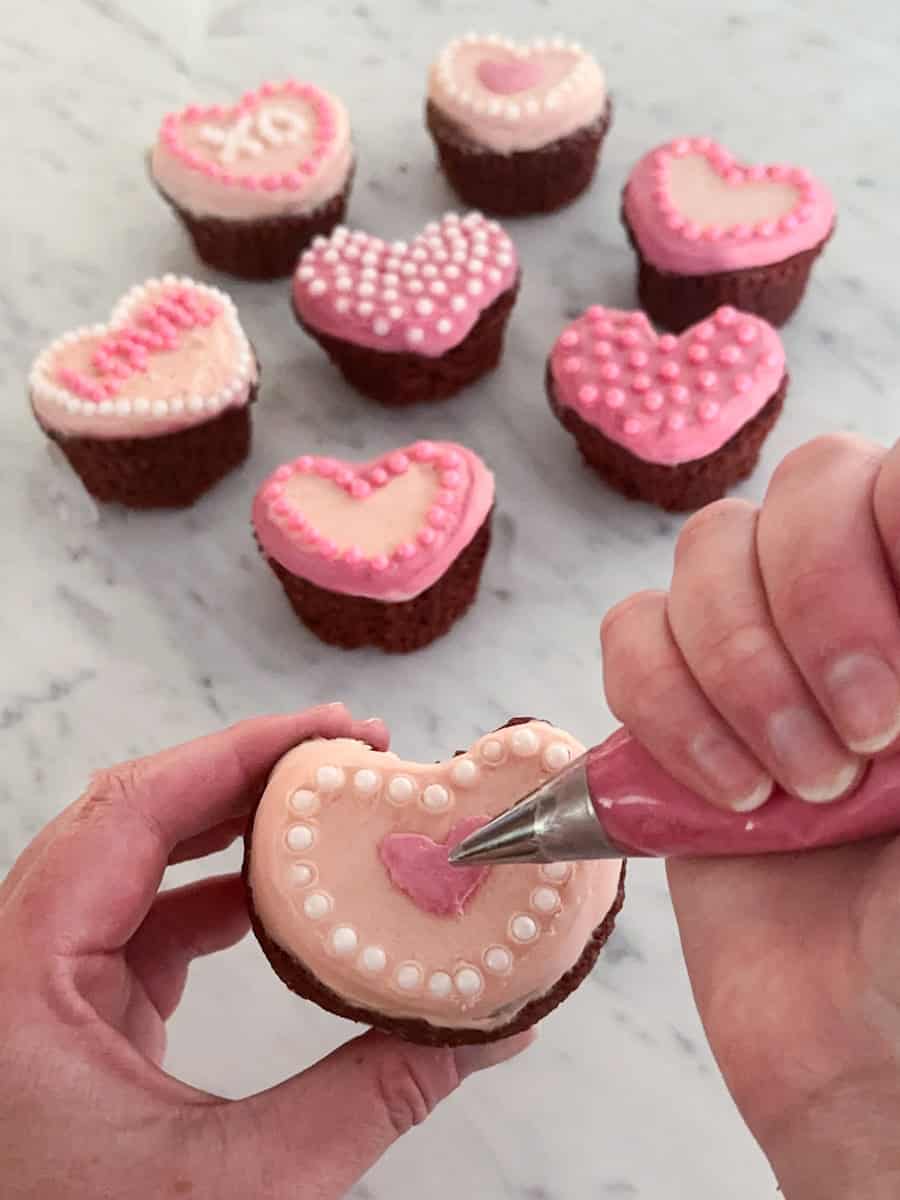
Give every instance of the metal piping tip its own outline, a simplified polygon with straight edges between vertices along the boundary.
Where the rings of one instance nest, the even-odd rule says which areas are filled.
[[[590,859],[622,858],[624,852],[608,839],[594,809],[588,786],[585,754],[511,808],[460,842],[448,855],[450,864],[461,866],[567,861]]]

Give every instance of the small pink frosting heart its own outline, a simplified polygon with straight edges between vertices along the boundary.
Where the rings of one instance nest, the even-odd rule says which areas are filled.
[[[468,817],[454,825],[445,843],[437,843],[423,834],[393,833],[385,837],[379,847],[380,857],[393,884],[407,895],[422,910],[438,916],[462,916],[467,902],[479,888],[487,874],[489,868],[469,867],[459,868],[451,866],[448,860],[449,851],[477,829],[488,823],[488,817]]]
[[[525,91],[538,85],[544,77],[542,64],[534,58],[514,58],[512,59],[486,59],[479,63],[476,74],[481,83],[492,92],[502,95],[507,95]]]

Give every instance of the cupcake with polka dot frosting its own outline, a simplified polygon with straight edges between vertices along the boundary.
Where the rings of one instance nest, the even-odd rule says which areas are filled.
[[[475,601],[489,543],[495,484],[491,473],[476,453],[456,443],[423,441],[387,453],[361,465],[327,457],[303,455],[279,467],[261,486],[254,501],[252,520],[257,541],[299,619],[322,641],[348,649],[371,645],[392,653],[416,650],[448,632]]]
[[[640,160],[629,175],[623,195],[622,218],[638,259],[638,292],[645,311],[662,327],[679,331],[711,314],[719,305],[731,305],[764,318],[778,327],[790,317],[803,298],[813,266],[833,232],[836,218],[834,202],[827,188],[804,167],[786,164],[742,164],[725,147],[708,137],[681,138],[653,149]]]
[[[307,741],[288,753],[273,770],[247,833],[244,874],[255,933],[270,963],[289,989],[333,1012],[421,1043],[451,1045],[495,1040],[529,1028],[563,1001],[588,974],[610,932],[624,896],[622,863],[611,861],[491,868],[450,867],[447,854],[453,846],[567,765],[583,748],[571,735],[540,720],[519,720],[478,740],[469,750],[445,762],[423,765],[348,739]]]
[[[450,212],[439,221],[432,221],[411,241],[389,240],[339,226],[329,238],[317,238],[300,259],[293,281],[293,308],[299,324],[315,339],[346,378],[360,393],[388,407],[446,399],[496,367],[502,352],[505,329],[519,286],[519,263],[514,244],[500,225],[474,212],[462,217]]]
[[[427,126],[437,148],[439,162],[451,186],[466,203],[489,212],[509,216],[549,213],[571,203],[590,186],[612,115],[603,70],[579,44],[557,38],[520,44],[496,35],[482,36],[472,33],[448,43],[432,65],[428,79]]]
[[[354,156],[348,113],[340,100],[312,83],[292,79],[265,83],[256,90],[245,93],[236,104],[192,105],[164,117],[150,157],[150,172],[155,185],[186,227],[199,257],[211,267],[248,280],[289,276],[300,253],[314,236],[327,233],[343,219],[352,181]]]
[[[625,312],[594,305],[560,334],[548,359],[546,381],[551,407],[563,426],[574,436],[585,462],[613,487],[630,498],[640,499],[672,511],[696,509],[722,496],[727,489],[753,471],[764,440],[781,411],[788,381],[784,350],[775,329],[761,318],[724,305],[680,335],[657,335],[643,311]]]
[[[260,373],[255,354],[240,323],[235,305],[223,291],[184,277],[169,275],[133,287],[116,305],[107,323],[77,328],[54,340],[35,360],[29,376],[29,397],[36,420],[48,438],[59,446],[89,492],[99,501],[116,502],[135,508],[188,506],[246,458],[251,441],[250,407],[257,394]]]

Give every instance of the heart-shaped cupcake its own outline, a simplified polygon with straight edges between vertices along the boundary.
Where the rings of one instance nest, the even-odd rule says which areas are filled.
[[[645,462],[668,465],[684,464],[708,456],[720,448],[764,407],[778,390],[785,376],[785,353],[776,331],[763,319],[726,307],[679,335],[657,335],[643,311],[628,312],[593,306],[563,331],[552,349],[550,365],[555,401],[563,409],[572,409],[586,422]]]
[[[747,165],[739,163],[727,149],[707,137],[677,139],[646,154],[629,175],[624,196],[624,216],[645,258],[660,270],[686,274],[728,271],[777,263],[820,244],[831,232],[835,218],[834,202],[825,186],[802,167],[783,165]]]
[[[439,222],[431,222],[411,241],[390,241],[338,227],[329,238],[317,238],[303,255],[294,276],[293,303],[299,319],[314,330],[354,344],[382,351],[410,352],[436,358],[460,343],[473,328],[482,312],[517,282],[518,265],[515,247],[500,225],[473,212],[462,218],[450,212]]]
[[[494,501],[493,477],[475,453],[455,443],[419,442],[360,465],[308,454],[278,468],[259,489],[253,507],[253,524],[263,552],[291,573],[330,591],[396,603],[417,596],[443,576],[486,521]]]
[[[32,405],[41,424],[56,432],[102,438],[121,438],[160,434],[205,422],[227,408],[246,404],[257,380],[257,363],[232,301],[223,291],[185,278],[168,275],[132,288],[115,306],[108,324],[80,328],[63,335],[39,354],[29,376]]]
[[[481,738],[468,752],[444,763],[422,765],[346,740],[306,742],[283,758],[272,774],[255,816],[247,872],[256,929],[273,963],[289,986],[331,1009],[425,1040],[469,1040],[499,1036],[512,1026],[525,1027],[554,1007],[584,977],[600,946],[591,939],[616,903],[621,864],[606,862],[494,868],[454,885],[445,853],[462,825],[468,830],[500,813],[564,766],[583,749],[573,737],[543,722],[528,720]]]

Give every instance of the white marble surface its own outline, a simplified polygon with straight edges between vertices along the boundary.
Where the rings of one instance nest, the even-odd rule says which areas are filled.
[[[895,253],[900,165],[885,149],[897,128],[893,65],[900,15],[874,0],[823,7],[808,0],[681,0],[598,6],[542,0],[367,0],[190,0],[34,0],[4,7],[0,38],[0,143],[6,169],[0,196],[0,374],[7,400],[0,415],[2,620],[0,869],[6,868],[30,836],[80,789],[91,767],[164,746],[245,715],[341,697],[362,714],[384,714],[402,753],[438,757],[515,712],[544,714],[589,740],[609,731],[600,678],[596,625],[606,606],[637,587],[665,584],[678,521],[614,497],[586,475],[542,397],[542,360],[559,325],[590,302],[631,303],[633,264],[617,219],[618,192],[630,163],[651,144],[678,133],[713,133],[750,158],[801,159],[833,183],[842,217],[805,305],[785,334],[793,380],[787,408],[744,495],[759,498],[774,463],[793,445],[822,430],[851,427],[890,441],[897,424],[889,389],[900,359]],[[44,341],[69,326],[102,318],[121,289],[165,269],[203,274],[183,234],[146,182],[141,155],[163,111],[194,99],[223,100],[263,78],[306,74],[345,95],[361,149],[351,220],[388,236],[404,236],[451,203],[421,124],[422,77],[434,47],[485,17],[495,28],[526,37],[562,30],[594,47],[608,67],[617,113],[594,190],[564,216],[512,224],[526,272],[502,368],[489,380],[443,407],[386,415],[351,393],[292,322],[284,285],[230,285],[265,367],[252,460],[188,514],[95,513],[34,428],[23,394],[28,362]],[[753,1198],[774,1193],[774,1181],[721,1086],[692,1007],[660,869],[635,865],[622,926],[589,984],[544,1025],[538,1047],[509,1068],[473,1081],[391,1154],[354,1193],[358,1200],[455,1200],[459,1195],[524,1200]],[[351,456],[419,436],[456,437],[477,447],[497,470],[498,530],[476,611],[444,641],[408,659],[331,652],[300,629],[250,541],[247,510],[254,485],[281,457],[310,449]],[[172,1031],[170,1069],[198,1084],[237,1096],[286,1076],[351,1033],[349,1026],[288,996],[251,942],[198,966]]]

